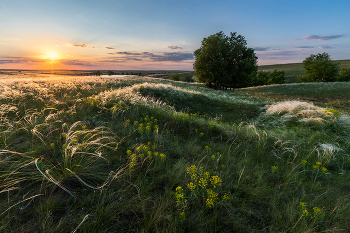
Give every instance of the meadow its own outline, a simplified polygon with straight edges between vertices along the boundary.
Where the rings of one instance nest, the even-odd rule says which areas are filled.
[[[186,83],[157,78],[132,76],[128,77],[83,77],[20,72],[12,75],[0,74],[0,232],[7,232],[350,232],[350,181],[350,150],[349,83],[284,84],[225,91],[212,90],[195,83]]]
[[[280,70],[284,70],[285,72],[285,82],[288,83],[295,83],[298,81],[297,78],[300,74],[301,76],[305,75],[305,70],[302,63],[288,63],[290,64],[285,64],[269,65],[259,66],[258,70],[271,72],[275,69]],[[350,65],[350,60],[334,60],[334,62],[339,64],[339,68],[343,68],[341,67],[348,68]]]

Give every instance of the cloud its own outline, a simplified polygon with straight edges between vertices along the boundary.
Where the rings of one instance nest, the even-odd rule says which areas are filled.
[[[61,63],[65,65],[72,65],[87,66],[91,66],[93,65],[89,62],[84,61],[80,60],[72,59],[63,59],[65,60],[60,60],[60,64]]]
[[[327,45],[321,45],[323,46],[319,46],[318,48],[323,49],[331,49],[335,48]]]
[[[143,55],[141,53],[137,53],[123,52],[115,52],[113,53],[108,53],[106,54],[115,55],[123,55],[130,56],[134,56]]]
[[[168,49],[173,50],[177,50],[177,49],[181,50],[184,49],[180,46],[167,46]]]
[[[296,46],[292,48],[303,48],[301,49],[310,48],[315,48],[311,46]]]
[[[254,50],[257,51],[267,51],[268,49],[268,47],[255,47]]]
[[[183,41],[184,44],[187,44],[189,42]]]
[[[66,46],[70,46],[84,48],[96,48],[94,47],[90,47],[86,44],[85,43],[81,44],[75,43],[66,43]]]
[[[100,60],[97,62],[106,63],[121,63],[126,61],[128,59],[122,58],[105,58],[107,59]]]
[[[43,60],[34,58],[20,57],[5,57],[5,59],[1,59],[0,62],[0,64],[8,64],[13,63],[11,64],[18,63],[28,63],[39,62],[43,62],[41,61]]]
[[[303,51],[290,51],[278,50],[276,51],[270,51],[265,53],[257,54],[259,60],[260,59],[264,59],[262,60],[269,59],[274,59],[285,60],[289,60],[291,57],[296,56],[302,54]]]
[[[110,47],[105,47],[105,48],[111,50],[116,48]]]
[[[101,62],[115,62],[136,61],[141,61],[162,62],[166,61],[175,62],[180,62],[184,61],[193,60],[194,59],[194,55],[193,53],[171,52],[166,52],[155,54],[156,53],[146,52],[139,53],[123,52],[117,52],[113,53],[109,53],[107,54],[114,55],[124,55],[120,57],[116,57],[106,58],[103,60],[98,61]]]
[[[312,35],[308,35],[308,36],[301,38],[304,40],[310,40],[321,41],[325,41],[335,39],[342,37],[344,36],[342,35],[338,35],[324,36]]]
[[[181,52],[167,53],[166,52],[159,54],[161,55],[156,55],[152,53],[146,52],[144,52],[143,55],[144,56],[152,60],[157,62],[164,61],[180,62],[182,61],[195,59],[193,53],[179,53]]]

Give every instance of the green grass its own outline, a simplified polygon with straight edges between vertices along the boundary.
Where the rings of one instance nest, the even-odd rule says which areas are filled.
[[[238,89],[237,92],[251,96],[266,98],[274,101],[297,100],[313,102],[317,105],[328,108],[334,108],[350,115],[350,82],[332,82],[330,83],[308,83],[275,85],[255,87],[246,88]]]
[[[297,81],[297,77],[300,75],[305,75],[305,70],[302,63],[292,63],[288,64],[283,64],[269,65],[259,66],[258,68],[259,70],[272,72],[275,69],[280,70],[284,70],[285,72],[285,82],[288,83],[296,83]],[[350,60],[335,60],[334,62],[338,63],[340,68],[344,67],[347,68],[350,66]]]
[[[118,78],[114,77],[81,77],[28,74],[23,73],[19,75],[0,75],[0,232],[314,232],[331,231],[346,232],[350,231],[348,220],[349,213],[350,121],[346,114],[348,108],[331,101],[324,105],[316,101],[315,105],[298,102],[277,102],[311,98],[321,98],[320,90],[326,93],[323,98],[347,100],[347,83],[279,85],[242,89],[231,92],[210,90],[199,85],[145,77]]]

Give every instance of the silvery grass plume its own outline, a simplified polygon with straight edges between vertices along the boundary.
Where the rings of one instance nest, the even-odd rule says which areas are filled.
[[[138,105],[142,105],[151,107],[156,108],[163,108],[167,106],[167,104],[160,100],[155,99],[150,96],[142,96],[139,90],[142,89],[142,85],[136,84],[132,86],[120,89],[108,90],[101,93],[97,95],[92,97],[93,98],[99,100],[103,106],[116,104],[119,106],[114,105],[114,107],[112,107],[112,111],[116,112],[120,112],[131,107]]]
[[[272,125],[275,124],[280,126],[289,124],[304,125],[317,127],[321,127],[335,122],[339,116],[335,113],[336,111],[329,109],[318,107],[310,103],[298,101],[283,101],[278,103],[266,106],[266,112],[257,120],[258,124]]]
[[[319,159],[326,158],[327,162],[328,162],[332,159],[333,159],[336,154],[336,152],[341,151],[343,150],[337,146],[333,144],[325,143],[319,143],[317,146],[316,151],[317,149]]]

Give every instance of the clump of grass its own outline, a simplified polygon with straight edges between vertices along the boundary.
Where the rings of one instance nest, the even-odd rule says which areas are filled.
[[[318,107],[310,103],[298,101],[286,101],[282,102],[279,102],[275,104],[269,105],[266,107],[266,111],[261,118],[265,120],[270,116],[274,116],[276,117],[271,117],[283,124],[298,124],[319,127],[323,127],[327,125],[333,124],[340,116],[339,112],[332,109]]]

